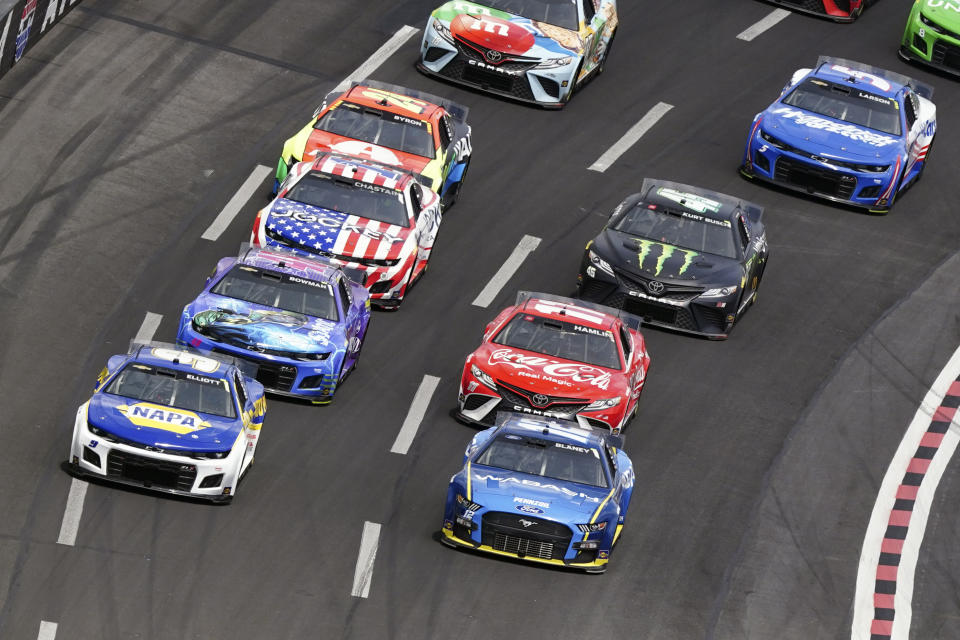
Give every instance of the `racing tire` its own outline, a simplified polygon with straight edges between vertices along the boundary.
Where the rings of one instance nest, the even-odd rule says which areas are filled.
[[[568,92],[562,101],[562,107],[567,105],[581,86],[581,82],[578,80],[583,66],[583,59],[581,59],[573,77],[574,79]]]
[[[460,180],[449,188],[445,194],[441,197],[441,214],[444,214],[455,205],[459,198],[460,191],[467,174],[470,164],[471,156],[468,156]]]
[[[605,68],[605,64],[608,58],[609,54],[612,49],[616,35],[617,29],[614,29],[607,44],[607,46],[602,59],[598,65],[597,70],[595,75],[599,76],[603,74]]]

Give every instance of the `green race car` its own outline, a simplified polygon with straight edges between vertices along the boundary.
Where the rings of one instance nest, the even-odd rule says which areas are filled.
[[[948,73],[960,75],[960,0],[915,0],[903,36],[899,52],[902,58],[926,64]]]

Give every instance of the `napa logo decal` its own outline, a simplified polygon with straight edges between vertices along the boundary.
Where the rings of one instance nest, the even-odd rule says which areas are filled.
[[[195,413],[188,411],[184,411],[150,403],[138,403],[131,405],[120,405],[116,409],[136,426],[154,428],[181,434],[189,434],[211,426],[209,422],[204,421]]]

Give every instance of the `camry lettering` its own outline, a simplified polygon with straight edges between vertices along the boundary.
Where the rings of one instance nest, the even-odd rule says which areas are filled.
[[[827,119],[807,114],[802,111],[785,107],[781,107],[771,112],[795,121],[801,125],[811,128],[838,134],[855,141],[862,142],[877,147],[882,147],[897,143],[897,139],[892,137],[873,133],[855,126],[832,121]]]
[[[479,67],[484,69],[489,70],[506,75],[514,76],[523,74],[525,71],[513,71],[500,67],[494,65],[490,65],[473,59],[467,59],[467,61],[470,65]]]

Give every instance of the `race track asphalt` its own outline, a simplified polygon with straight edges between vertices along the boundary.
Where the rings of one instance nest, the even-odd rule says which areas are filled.
[[[374,314],[360,367],[326,408],[271,398],[256,463],[231,507],[217,507],[91,482],[75,546],[56,544],[72,478],[63,471],[74,415],[109,355],[124,352],[147,312],[163,315],[156,339],[173,340],[179,314],[219,258],[234,254],[266,198],[267,181],[216,243],[199,237],[257,164],[273,167],[283,141],[304,123],[321,98],[406,24],[422,30],[431,2],[84,0],[2,80],[0,92],[0,386],[5,400],[0,427],[0,639],[35,639],[41,620],[57,622],[59,639],[474,638],[824,639],[848,636],[860,548],[881,477],[916,406],[960,340],[958,173],[957,82],[902,63],[895,54],[908,7],[886,0],[849,26],[793,14],[750,43],[735,37],[773,9],[754,0],[663,2],[653,11],[622,2],[620,33],[606,71],[560,112],[542,111],[432,80],[414,70],[419,32],[371,74],[376,79],[440,94],[469,106],[475,152],[460,202],[446,215],[428,273],[398,312]],[[692,183],[763,204],[772,254],[758,300],[726,342],[710,342],[650,328],[644,331],[653,362],[638,417],[626,436],[638,479],[625,534],[604,576],[587,576],[446,549],[435,540],[447,484],[473,431],[451,419],[463,358],[478,344],[483,326],[522,289],[571,294],[583,245],[601,228],[613,207],[648,176]],[[853,58],[933,83],[940,116],[936,148],[923,179],[885,217],[871,216],[745,181],[736,171],[752,116],[774,99],[795,69],[812,65],[821,54]],[[944,474],[917,574],[912,638],[959,638],[955,502],[960,483],[953,465]],[[543,240],[488,309],[470,304],[525,234]],[[675,107],[603,174],[586,169],[658,101]],[[441,379],[409,454],[389,451],[424,374]],[[383,525],[368,599],[350,596],[363,522]]]

